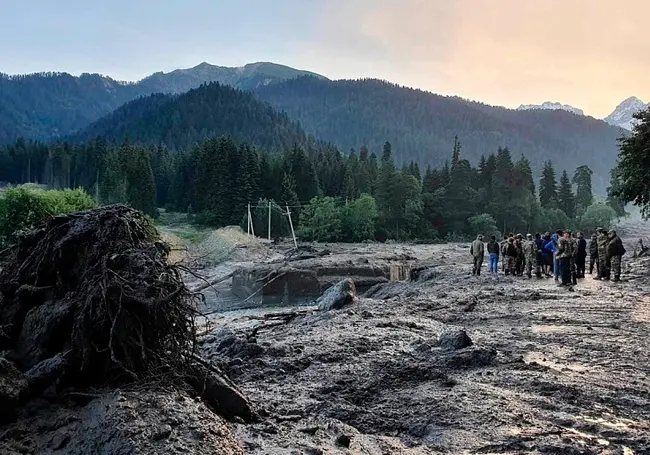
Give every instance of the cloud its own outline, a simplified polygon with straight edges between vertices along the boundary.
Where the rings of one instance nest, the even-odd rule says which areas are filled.
[[[333,8],[324,23],[326,29],[335,23],[341,35],[348,40],[347,54],[356,54],[356,41],[363,43],[366,53],[358,55],[358,59],[370,61],[374,58],[390,61],[392,68],[386,78],[438,92],[452,94],[515,107],[522,103],[556,100],[573,104],[596,116],[605,116],[623,99],[631,94],[650,99],[647,77],[650,72],[650,41],[646,36],[644,21],[650,14],[650,1],[638,0],[382,0],[371,2],[360,0],[347,7]]]

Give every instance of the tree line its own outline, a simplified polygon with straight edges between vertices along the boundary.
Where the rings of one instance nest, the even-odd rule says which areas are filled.
[[[281,153],[267,153],[244,141],[238,142],[229,137],[213,137],[188,151],[170,151],[164,146],[141,146],[128,143],[114,144],[102,138],[82,144],[44,144],[19,140],[13,145],[0,148],[0,181],[14,183],[37,182],[52,188],[83,188],[101,203],[126,202],[151,215],[160,207],[192,214],[199,223],[220,226],[242,223],[250,202],[257,232],[267,232],[265,206],[273,204],[273,235],[288,235],[286,215],[278,210],[289,208],[302,238],[326,241],[357,241],[375,239],[451,239],[493,233],[545,231],[578,226],[593,229],[600,224],[607,224],[624,213],[621,201],[612,195],[606,203],[595,203],[591,185],[592,171],[586,166],[579,166],[571,177],[565,170],[558,181],[553,163],[547,161],[537,188],[529,160],[524,156],[514,159],[509,148],[500,148],[488,156],[482,156],[475,168],[464,158],[461,143],[456,139],[449,160],[441,167],[428,167],[423,171],[415,161],[401,167],[396,166],[391,143],[386,142],[379,157],[364,147],[344,154],[334,147],[322,144],[307,151],[297,145]],[[611,186],[619,185],[614,175]]]

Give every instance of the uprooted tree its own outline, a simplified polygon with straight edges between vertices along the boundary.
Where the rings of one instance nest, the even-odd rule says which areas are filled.
[[[225,417],[239,416],[248,421],[255,416],[251,405],[218,369],[195,355],[196,334],[195,330],[196,298],[182,282],[179,266],[167,264],[169,247],[160,241],[156,230],[142,214],[125,206],[118,205],[80,213],[54,217],[38,228],[19,236],[15,244],[3,253],[0,274],[0,351],[8,351],[7,359],[26,375],[28,386],[18,398],[24,400],[54,385],[58,388],[111,386],[133,381],[164,377],[181,387],[188,383]]]

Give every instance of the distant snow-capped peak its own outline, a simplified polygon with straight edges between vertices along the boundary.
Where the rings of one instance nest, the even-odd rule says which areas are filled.
[[[638,98],[633,96],[633,97],[628,98],[618,105],[614,111],[604,119],[607,123],[624,128],[631,131],[636,121],[633,117],[634,114],[646,108],[650,107],[650,103],[646,104]]]
[[[535,109],[554,110],[562,110],[574,113],[577,115],[584,115],[583,110],[576,108],[572,106],[555,102],[546,101],[540,105],[533,105],[535,104],[527,105],[523,105],[519,106],[518,110],[531,110]]]

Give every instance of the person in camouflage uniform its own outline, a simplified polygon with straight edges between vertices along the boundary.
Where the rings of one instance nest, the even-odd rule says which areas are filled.
[[[570,267],[572,284],[575,285],[577,284],[577,265],[578,243],[577,239],[573,236],[571,231],[569,231],[569,241],[571,245]]]
[[[597,233],[597,240],[599,263],[599,275],[594,279],[601,280],[608,280],[610,276],[609,267],[609,263],[607,255],[607,250],[609,242],[609,238],[605,232],[602,228],[598,228]]]
[[[597,233],[592,233],[591,240],[589,244],[590,264],[590,270],[589,274],[593,274],[594,266],[595,266],[597,275],[599,272],[599,261],[598,252]]]
[[[538,264],[537,257],[537,244],[533,238],[532,234],[527,234],[527,239],[522,243],[524,257],[525,261],[525,270],[527,278],[532,278],[532,270],[535,269],[535,273],[538,278],[539,276]]]
[[[517,256],[515,265],[516,275],[519,276],[523,276],[524,267],[525,263],[525,259],[523,249],[523,234],[517,234],[514,243],[517,250]]]
[[[508,234],[501,243],[501,255],[500,255],[502,259],[502,271],[505,273],[507,269],[507,260],[508,256],[507,252],[508,248],[508,241],[511,237],[512,239],[513,234]]]
[[[607,255],[609,264],[614,275],[613,281],[620,281],[622,257],[626,252],[621,239],[617,235],[616,231],[611,230],[608,235],[609,242],[607,248]]]
[[[515,240],[512,236],[508,240],[506,248],[506,254],[504,262],[506,262],[505,275],[511,275],[509,274],[515,275],[516,273],[515,269],[518,256],[517,249],[515,245]]]
[[[571,270],[570,265],[571,257],[573,256],[572,245],[569,232],[565,231],[562,237],[558,238],[558,247],[556,256],[559,261],[559,265],[561,278],[561,282],[560,286],[567,286],[571,285]]]

